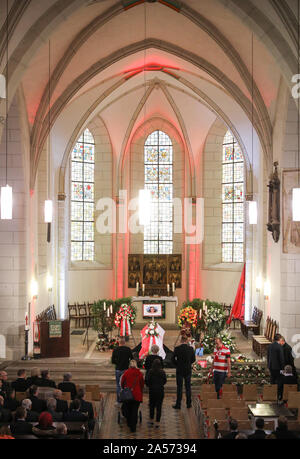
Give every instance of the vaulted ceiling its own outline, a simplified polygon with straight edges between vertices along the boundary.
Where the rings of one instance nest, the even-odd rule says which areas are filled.
[[[33,184],[40,154],[48,134],[49,108],[49,82],[50,86],[50,119],[53,135],[60,137],[60,155],[95,114],[100,114],[109,132],[115,158],[120,157],[137,127],[153,115],[167,118],[178,130],[197,165],[208,132],[216,117],[220,117],[232,130],[246,151],[250,151],[250,133],[252,120],[267,161],[272,160],[272,130],[280,81],[288,86],[292,74],[297,72],[297,21],[292,9],[294,0],[252,0],[159,0],[155,1],[113,0],[10,0],[8,28],[9,44],[9,99],[12,100],[18,88],[23,91],[31,137],[31,170]],[[0,35],[1,74],[6,72],[6,25],[3,13]],[[6,0],[0,0],[1,10],[6,12]],[[5,105],[1,102],[0,110],[3,115]],[[253,68],[252,63],[252,36],[253,40]],[[49,76],[49,49],[50,53],[50,81]]]

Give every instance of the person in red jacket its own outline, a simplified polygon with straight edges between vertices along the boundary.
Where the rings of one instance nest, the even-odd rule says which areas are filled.
[[[128,427],[130,428],[131,432],[135,432],[138,418],[138,412],[139,406],[143,399],[144,378],[142,372],[137,368],[137,364],[135,360],[131,360],[129,366],[128,370],[123,373],[121,380],[121,388],[130,388],[133,394],[134,400],[130,400],[123,402],[122,409],[122,414],[127,420]]]

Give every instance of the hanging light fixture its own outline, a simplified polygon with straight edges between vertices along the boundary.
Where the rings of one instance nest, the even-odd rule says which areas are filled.
[[[44,209],[45,223],[47,223],[47,242],[50,243],[51,239],[51,225],[53,217],[53,205],[52,200],[49,199],[50,193],[50,158],[51,142],[50,131],[51,127],[50,116],[50,100],[51,96],[50,85],[50,80],[51,76],[50,69],[50,40],[49,42],[49,50],[48,57],[49,55],[48,76],[49,81],[48,84],[48,140],[47,171],[47,192],[48,198],[45,202]]]
[[[6,97],[6,140],[5,146],[6,156],[6,186],[1,186],[1,219],[10,220],[12,219],[12,209],[13,205],[12,192],[12,187],[8,185],[8,179],[7,181],[8,171],[8,75],[8,16],[8,0],[7,0],[6,5],[7,9],[6,24],[6,89],[5,93]]]
[[[298,187],[293,188],[292,193],[292,217],[293,221],[298,222],[300,221],[300,147],[299,134],[300,136],[299,127],[300,118],[299,109],[299,96],[298,98],[298,108],[297,112],[298,118]],[[300,19],[300,0],[298,0],[298,74],[300,74],[300,61],[299,63],[300,55],[300,23],[299,25]]]
[[[31,281],[31,297],[35,299],[37,299],[38,295],[38,284],[35,278],[34,277]]]
[[[252,125],[251,123],[252,131],[252,159],[251,190],[251,194],[246,198],[249,202],[248,206],[249,222],[250,225],[256,225],[257,223],[257,218],[258,214],[257,207],[257,203],[258,202],[253,199],[253,167],[254,163],[253,154],[253,137],[254,137],[253,133],[254,127],[253,128],[254,118],[254,107],[253,103],[254,93],[254,70],[253,61],[254,63],[253,54],[253,33],[252,36],[252,48],[251,52],[252,58]]]

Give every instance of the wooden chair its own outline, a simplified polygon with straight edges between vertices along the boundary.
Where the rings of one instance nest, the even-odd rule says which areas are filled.
[[[215,392],[215,386],[211,384],[202,384],[201,389],[201,393],[208,392]]]
[[[283,400],[288,402],[289,397],[289,393],[292,392],[296,392],[298,391],[298,387],[297,384],[293,385],[289,385],[285,384],[284,387],[283,396],[282,398]]]
[[[249,418],[248,412],[248,408],[246,407],[244,408],[232,408],[230,411],[230,417],[237,420],[238,421],[247,421]]]
[[[21,402],[25,399],[28,398],[27,392],[16,392],[15,398],[16,400]]]
[[[289,392],[289,399],[287,404],[288,408],[297,409],[300,411],[300,392]]]
[[[92,401],[92,393],[90,392],[86,392],[85,395],[85,400],[90,401]]]
[[[78,307],[79,323],[79,327],[83,327],[82,328],[86,327],[87,323],[88,316],[87,307],[87,306],[84,302],[84,304],[78,304],[77,309]]]
[[[62,392],[62,400],[69,401],[71,400],[71,393],[69,392]]]
[[[223,393],[222,396],[222,400],[226,401],[229,400],[239,400],[239,394],[238,396],[237,392],[226,392],[228,393]]]
[[[278,399],[278,388],[276,384],[272,384],[274,385],[265,385],[263,386],[263,390],[262,397],[263,401],[277,401]]]
[[[222,420],[218,421],[218,430],[217,432],[215,429],[212,423],[208,431],[208,437],[209,439],[213,439],[217,438],[218,431],[229,431],[229,424],[228,420]]]
[[[207,401],[209,399],[217,399],[217,393],[215,392],[205,392],[200,394],[199,393],[200,400],[203,401]]]
[[[250,384],[248,385],[244,385],[243,388],[242,399],[246,401],[257,401],[258,397],[258,385],[256,384]]]
[[[245,408],[246,406],[246,404],[244,400],[235,400],[229,399],[224,401],[225,406],[229,411],[229,412],[234,408]]]
[[[215,408],[226,408],[224,403],[223,400],[219,399],[208,399],[207,402],[207,410]]]
[[[78,315],[77,305],[75,304],[70,304],[68,303],[69,318],[70,322],[70,327],[71,325],[71,321],[74,320],[74,327],[77,328],[79,319],[79,313]]]
[[[277,323],[269,318],[268,325],[267,323],[265,334],[262,338],[259,334],[259,336],[253,335],[252,343],[254,352],[255,352],[261,357],[262,357],[267,354],[267,349],[269,345],[273,342],[275,334],[277,333],[278,326]]]
[[[235,385],[229,384],[224,384],[222,388],[223,390],[223,394],[228,393],[237,393],[237,390]]]
[[[227,418],[227,414],[225,408],[213,408],[207,410],[207,420],[209,425],[213,425],[213,424],[215,420],[220,421],[225,421]]]
[[[103,393],[102,395],[100,391],[100,386],[98,385],[86,385],[86,391],[92,393],[92,400],[97,401],[101,401],[103,397]]]
[[[295,420],[289,421],[289,420],[287,421],[288,425],[288,430],[299,432],[300,430],[300,422],[298,421],[293,421]]]
[[[255,307],[253,309],[252,317],[250,321],[241,321],[241,330],[244,336],[248,339],[248,334],[249,330],[252,330],[254,335],[259,335],[260,329],[260,325],[263,313],[262,312],[262,311]]]

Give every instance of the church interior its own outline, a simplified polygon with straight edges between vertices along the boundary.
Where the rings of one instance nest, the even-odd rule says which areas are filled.
[[[27,379],[37,369],[50,371],[50,378],[58,384],[68,370],[77,388],[84,387],[94,409],[93,428],[87,436],[100,439],[177,438],[214,438],[217,432],[207,411],[204,386],[214,387],[209,370],[214,358],[214,340],[220,336],[231,352],[231,373],[223,387],[223,399],[211,394],[211,409],[227,410],[218,420],[220,431],[229,431],[226,391],[235,399],[232,410],[247,410],[246,418],[235,416],[242,432],[255,431],[255,403],[268,403],[277,415],[265,416],[266,432],[276,431],[279,416],[286,416],[290,427],[300,438],[300,399],[296,383],[287,395],[296,401],[286,404],[278,403],[277,385],[272,378],[268,349],[279,334],[290,351],[295,376],[300,370],[300,183],[299,59],[300,27],[299,0],[0,0],[0,184],[1,188],[0,261],[0,382],[10,384],[25,370]],[[116,400],[115,368],[111,355],[125,339],[143,375],[145,360],[153,344],[159,347],[167,379],[160,426],[150,427],[148,410],[148,389],[145,385],[136,433],[128,429]],[[186,339],[197,355],[192,367],[192,407],[172,410],[178,391],[173,349]],[[27,389],[13,394],[22,403]],[[63,396],[70,406],[71,399],[63,391]],[[42,397],[50,396],[43,386]]]

